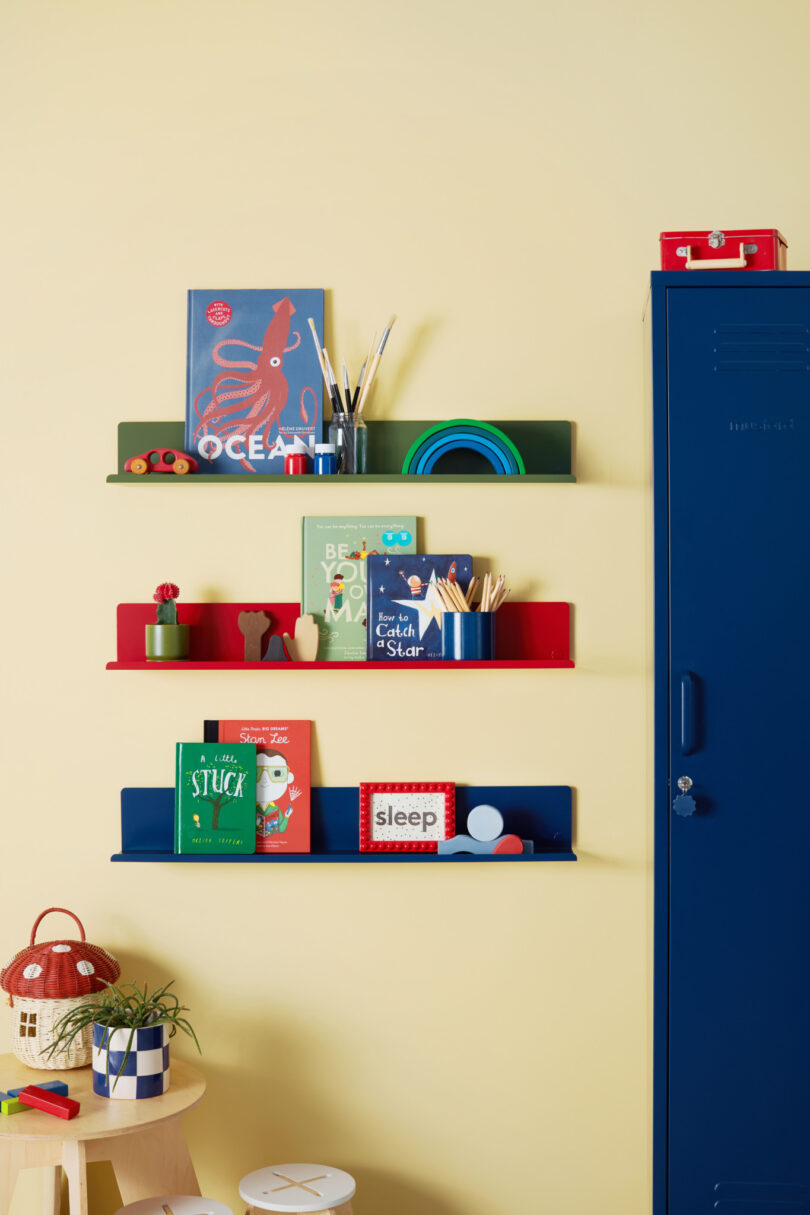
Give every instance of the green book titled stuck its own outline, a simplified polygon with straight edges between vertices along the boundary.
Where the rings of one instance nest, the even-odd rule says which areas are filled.
[[[175,853],[254,853],[255,847],[256,745],[240,743],[223,744],[177,743],[176,749],[175,822]]]
[[[367,581],[367,558],[372,555],[394,558],[398,554],[417,552],[416,516],[390,515],[386,516],[321,517],[311,516],[303,518],[302,612],[312,614],[319,628],[318,660],[323,661],[362,661],[366,659]]]

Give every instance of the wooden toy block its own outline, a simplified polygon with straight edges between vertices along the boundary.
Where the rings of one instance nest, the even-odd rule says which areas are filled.
[[[69,1087],[65,1082],[59,1081],[49,1081],[38,1084],[37,1087],[62,1096],[67,1096],[69,1092]],[[18,1097],[25,1087],[29,1087],[24,1085],[19,1087],[8,1090],[8,1095],[12,1097]]]
[[[488,842],[495,841],[503,832],[504,821],[501,813],[494,806],[483,804],[473,808],[468,815],[467,824],[468,832],[473,838],[482,842]]]
[[[319,630],[312,614],[306,614],[297,618],[294,630],[294,639],[288,633],[284,633],[284,642],[291,659],[295,661],[315,661],[317,657],[319,638]]]
[[[509,854],[519,854],[524,852],[523,841],[517,836],[512,834],[508,834],[495,841],[492,846],[492,851],[494,855]]]
[[[261,662],[261,641],[270,626],[270,619],[265,611],[243,611],[238,614],[237,621],[238,627],[245,640],[244,657],[245,662]]]
[[[78,1114],[80,1107],[80,1103],[73,1099],[59,1095],[37,1086],[28,1086],[20,1091],[18,1100],[23,1104],[64,1119],[69,1120]]]
[[[437,855],[448,855],[464,853],[478,855],[490,855],[494,852],[493,842],[476,840],[471,836],[464,834],[459,834],[447,840],[437,842]]]
[[[459,834],[447,840],[438,842],[437,851],[439,855],[467,854],[480,855],[504,855],[534,852],[534,841],[525,841],[512,834],[503,835],[494,840],[479,840],[465,834]]]
[[[270,637],[263,661],[276,662],[284,662],[289,661],[281,635],[275,634]]]
[[[9,1095],[4,1095],[0,1100],[0,1115],[7,1116],[26,1111],[29,1107],[21,1102],[18,1097],[13,1097]]]

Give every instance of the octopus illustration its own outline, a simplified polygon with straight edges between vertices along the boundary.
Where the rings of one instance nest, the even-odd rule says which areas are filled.
[[[225,339],[214,347],[212,357],[216,365],[225,368],[194,400],[194,416],[200,419],[192,437],[195,444],[207,435],[214,435],[224,443],[238,434],[243,440],[243,454],[234,456],[247,472],[256,472],[248,459],[248,443],[254,434],[262,436],[262,446],[268,451],[276,445],[273,429],[277,423],[279,435],[291,438],[281,427],[281,416],[287,402],[289,386],[283,371],[283,356],[298,348],[301,341],[300,333],[294,332],[294,341],[289,345],[291,318],[296,308],[286,296],[273,306],[274,315],[267,327],[261,346],[234,338]],[[248,359],[237,361],[225,358],[221,352],[226,346],[239,346],[258,352],[255,362]],[[301,390],[299,406],[302,421],[306,427],[309,419],[305,403],[306,394],[311,393],[315,404],[317,399],[313,388],[308,386]],[[209,392],[211,400],[202,408],[201,401]],[[313,422],[303,433],[308,435],[314,428],[314,409]]]

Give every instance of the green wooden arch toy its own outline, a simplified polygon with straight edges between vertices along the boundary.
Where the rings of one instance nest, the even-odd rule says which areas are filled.
[[[403,461],[402,472],[406,475],[429,475],[438,459],[448,451],[462,449],[478,452],[487,458],[496,473],[503,475],[526,475],[525,465],[518,449],[505,433],[491,423],[469,419],[453,419],[433,426],[422,433],[410,447]]]

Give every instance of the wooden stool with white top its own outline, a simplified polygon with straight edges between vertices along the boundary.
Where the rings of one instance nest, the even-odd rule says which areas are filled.
[[[357,1188],[354,1179],[345,1171],[315,1164],[284,1164],[258,1170],[243,1177],[239,1186],[239,1196],[249,1204],[247,1215],[257,1215],[264,1211],[297,1215],[353,1215],[351,1200]]]
[[[126,1205],[117,1211],[115,1215],[233,1215],[232,1209],[220,1202],[202,1197],[183,1195],[167,1195],[143,1200]]]

